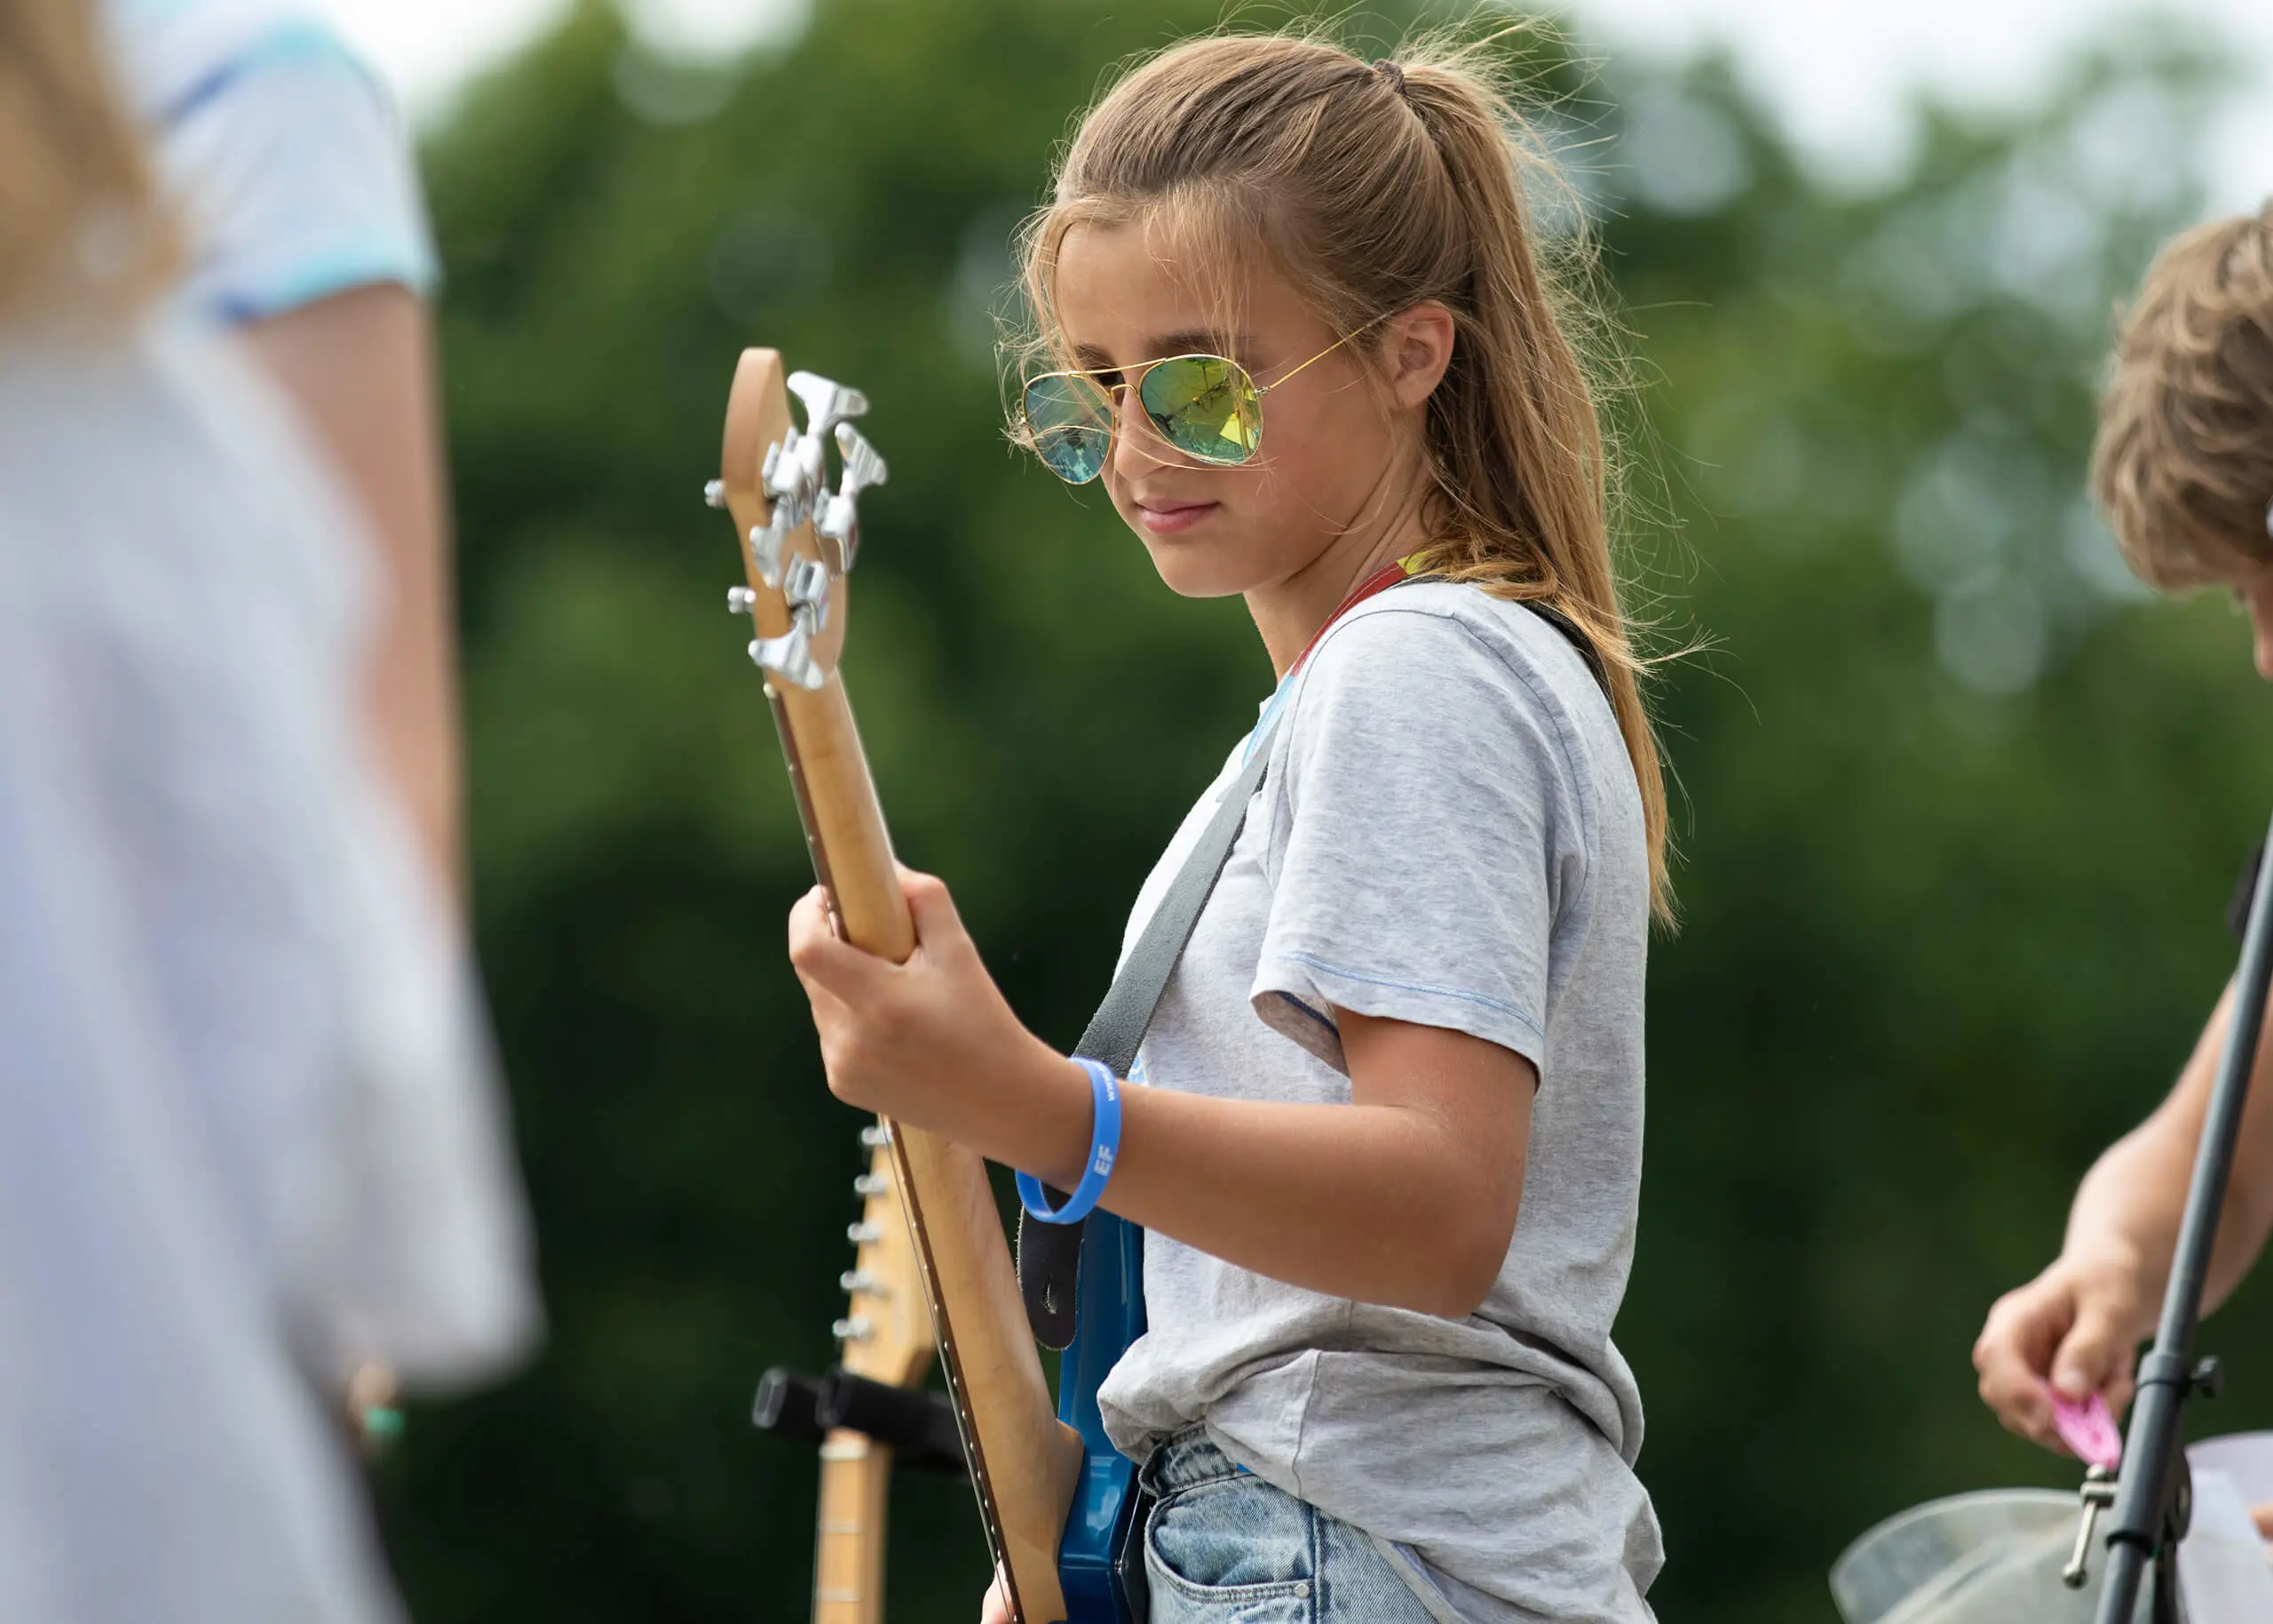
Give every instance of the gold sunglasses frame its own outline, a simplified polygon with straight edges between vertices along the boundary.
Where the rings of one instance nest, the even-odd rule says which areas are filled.
[[[1125,411],[1121,392],[1136,394],[1142,408],[1141,387],[1153,368],[1184,360],[1218,361],[1239,372],[1253,389],[1256,409],[1254,446],[1238,461],[1220,462],[1199,456],[1175,445],[1145,410],[1146,427],[1176,456],[1201,468],[1244,467],[1261,454],[1263,428],[1260,407],[1264,398],[1311,367],[1386,320],[1387,313],[1346,333],[1267,385],[1256,382],[1253,371],[1233,357],[1205,352],[1194,352],[1155,358],[1129,367],[1055,370],[1032,376],[1021,384],[1018,409],[1020,440],[1054,476],[1071,486],[1087,485],[1101,478],[1121,434]],[[1040,454],[1026,400],[1034,386],[1056,378],[1083,378],[1105,395],[1111,408],[1106,445],[1097,472],[1081,480],[1069,479]],[[1097,380],[1101,373],[1121,374],[1124,381],[1110,390]]]

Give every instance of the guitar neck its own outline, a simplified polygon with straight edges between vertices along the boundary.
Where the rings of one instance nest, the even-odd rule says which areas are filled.
[[[884,1532],[891,1452],[858,1432],[841,1428],[828,1434],[820,1449],[821,1467],[815,1561],[813,1624],[883,1624]]]
[[[893,1163],[991,1548],[1008,1575],[1018,1624],[1053,1624],[1067,1616],[1057,1566],[1057,1543],[1082,1460],[1078,1435],[1056,1420],[983,1160],[967,1147],[936,1135],[893,1125],[890,1130]],[[834,675],[817,691],[768,683],[810,846],[846,940],[896,962],[907,958],[915,940],[883,820],[841,678]],[[881,1525],[881,1469],[853,1475],[848,1453],[843,1493],[848,1504],[862,1495],[846,1520]],[[816,1619],[825,1624],[875,1624],[874,1614],[825,1614],[829,1600],[817,1587]],[[880,1593],[880,1570],[867,1576],[847,1582],[867,1596]]]

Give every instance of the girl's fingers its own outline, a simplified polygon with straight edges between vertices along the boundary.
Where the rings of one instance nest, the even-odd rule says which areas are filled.
[[[788,941],[793,958],[803,943],[808,942],[816,935],[834,935],[828,921],[825,892],[817,883],[794,904],[788,918]]]
[[[1002,1570],[998,1567],[994,1580],[986,1593],[982,1604],[981,1624],[1012,1624]]]
[[[793,907],[788,920],[788,955],[801,980],[810,988],[820,987],[845,1002],[859,1004],[879,989],[880,980],[896,968],[838,939],[830,924],[824,892],[817,885]]]
[[[899,874],[919,943],[936,951],[941,946],[962,939],[966,934],[945,882],[902,865]]]

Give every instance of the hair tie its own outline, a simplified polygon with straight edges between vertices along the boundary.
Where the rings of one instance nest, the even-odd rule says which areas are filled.
[[[1390,85],[1399,97],[1410,103],[1411,99],[1404,72],[1400,65],[1390,59],[1379,59],[1371,65],[1375,76]]]

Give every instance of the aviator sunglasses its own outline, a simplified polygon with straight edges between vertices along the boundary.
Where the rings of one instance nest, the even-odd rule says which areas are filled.
[[[1024,384],[1020,405],[1021,438],[1051,471],[1070,485],[1088,484],[1102,473],[1116,428],[1115,394],[1129,387],[1155,432],[1173,449],[1206,465],[1239,466],[1255,458],[1262,439],[1261,404],[1263,398],[1379,322],[1380,317],[1341,337],[1270,384],[1257,384],[1244,367],[1222,354],[1193,353],[1164,358],[1127,368],[1043,373]],[[1098,382],[1099,376],[1117,376],[1124,381],[1110,388]]]

